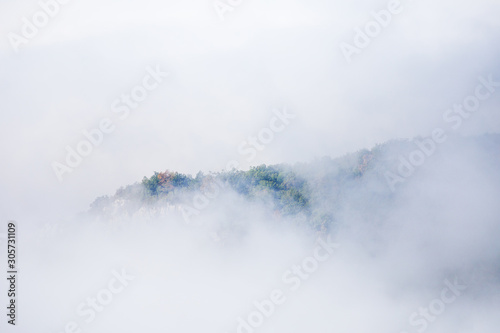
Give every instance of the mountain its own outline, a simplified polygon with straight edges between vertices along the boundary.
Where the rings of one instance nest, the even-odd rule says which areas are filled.
[[[410,140],[393,140],[376,146],[369,150],[365,149],[337,158],[325,157],[306,163],[255,166],[245,171],[233,169],[205,174],[201,172],[194,176],[167,170],[145,177],[139,182],[118,189],[114,195],[98,197],[91,205],[88,215],[96,219],[119,222],[136,217],[151,219],[166,217],[192,223],[204,216],[211,216],[226,221],[225,226],[233,227],[245,219],[248,214],[258,213],[260,217],[276,222],[284,222],[304,226],[320,233],[326,233],[336,228],[345,215],[355,215],[375,225],[385,219],[399,200],[409,193],[409,188],[425,179],[432,179],[433,175],[451,160],[469,159],[470,152],[474,152],[477,161],[487,161],[486,166],[498,174],[500,163],[500,134],[488,134],[474,137],[449,137],[443,142],[429,137]]]

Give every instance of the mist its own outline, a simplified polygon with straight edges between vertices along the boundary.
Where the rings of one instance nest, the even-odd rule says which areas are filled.
[[[85,214],[70,220],[29,226],[26,222],[19,223],[20,268],[19,329],[23,331],[63,332],[150,331],[164,330],[222,332],[326,331],[347,330],[354,332],[494,332],[499,320],[496,314],[500,307],[499,261],[500,247],[497,240],[500,234],[498,199],[499,194],[498,157],[492,158],[489,149],[467,139],[452,139],[403,185],[389,198],[374,194],[381,183],[369,175],[358,185],[348,189],[333,228],[326,232],[314,230],[303,224],[299,217],[276,216],[266,200],[249,201],[228,187],[215,192],[207,206],[189,220],[183,217],[181,206],[190,204],[190,197],[184,197],[179,207],[169,206],[161,201],[131,208],[131,202],[141,202],[139,196],[124,201],[118,196],[112,197],[106,214]],[[323,198],[333,204],[334,198]]]
[[[496,332],[499,325],[500,195],[499,157],[500,49],[499,3],[494,0],[480,0],[473,3],[410,1],[205,1],[92,1],[32,0],[19,3],[0,2],[0,97],[4,118],[0,124],[0,148],[4,159],[0,166],[0,268],[7,274],[8,221],[17,223],[17,325],[9,325],[6,307],[0,326],[1,332],[117,332],[158,331],[250,333],[257,332]],[[246,196],[225,178],[233,172],[247,172],[264,164],[292,177],[287,187],[304,180],[307,208],[286,212],[275,201],[275,192],[259,189]],[[199,171],[206,177],[199,189],[151,196],[140,181],[166,169],[196,178]],[[8,306],[9,279],[2,279],[0,300]]]

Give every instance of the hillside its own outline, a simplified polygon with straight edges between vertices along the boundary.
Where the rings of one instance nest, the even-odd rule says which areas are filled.
[[[436,146],[430,155],[430,145],[419,146],[418,142],[430,142],[428,138],[419,138],[412,140],[395,140],[337,158],[326,157],[307,163],[268,165],[259,165],[245,171],[233,169],[205,174],[200,172],[194,176],[168,170],[157,172],[137,183],[120,188],[113,196],[98,197],[91,205],[90,215],[118,221],[138,215],[152,218],[167,215],[181,217],[187,223],[191,223],[201,215],[214,210],[232,210],[226,198],[227,194],[239,204],[263,207],[267,218],[277,221],[285,220],[311,228],[319,232],[326,232],[332,229],[346,212],[355,212],[361,217],[376,222],[382,220],[413,179],[429,173],[445,152],[460,155],[460,149],[471,147],[481,152],[489,161],[493,169],[500,170],[500,134],[466,138],[456,137],[449,140],[441,146]],[[422,165],[413,165],[416,156],[425,156]],[[232,212],[241,215],[245,212]]]

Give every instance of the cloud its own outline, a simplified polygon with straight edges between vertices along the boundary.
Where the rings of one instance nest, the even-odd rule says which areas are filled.
[[[22,34],[24,16],[30,21],[41,8],[38,2],[0,3],[0,98],[3,112],[0,127],[0,147],[3,159],[0,165],[0,221],[18,220],[25,237],[37,238],[39,225],[66,226],[67,231],[47,227],[50,236],[39,250],[33,243],[23,242],[22,259],[25,263],[22,312],[25,328],[62,331],[79,304],[106,287],[115,269],[128,268],[137,278],[87,330],[91,332],[142,329],[235,331],[237,317],[250,313],[252,304],[280,286],[282,273],[311,250],[312,240],[296,230],[287,234],[260,229],[261,209],[245,218],[246,210],[237,203],[229,215],[224,209],[206,217],[207,226],[236,217],[255,226],[233,252],[211,245],[211,238],[200,231],[186,230],[182,221],[133,227],[115,234],[107,224],[82,227],[73,218],[95,198],[142,179],[157,170],[170,169],[185,173],[222,170],[230,160],[239,158],[238,144],[267,127],[275,109],[285,105],[297,118],[253,159],[252,164],[309,161],[322,156],[335,157],[393,139],[430,135],[435,128],[443,125],[443,113],[472,93],[481,75],[500,79],[498,1],[482,0],[467,3],[400,0],[405,9],[348,64],[339,44],[354,41],[356,30],[374,18],[371,13],[388,7],[388,1],[243,1],[221,21],[211,1],[103,1],[70,1],[15,53],[7,34]],[[487,332],[498,326],[496,300],[483,295],[498,290],[490,262],[496,260],[498,178],[486,155],[476,149],[449,142],[445,152],[438,151],[406,184],[406,189],[398,193],[398,205],[379,230],[359,210],[347,209],[340,235],[342,250],[321,268],[299,294],[280,308],[261,332],[292,330],[411,331],[407,320],[412,313],[440,296],[446,279],[486,266],[482,282],[475,283],[431,325],[428,331],[455,331],[459,325],[470,331]],[[141,82],[146,67],[159,65],[171,74],[61,185],[54,174],[50,163],[64,160],[66,145],[75,146],[81,139],[83,131],[95,128],[104,117],[119,121],[112,109],[112,102]],[[495,94],[455,134],[466,136],[500,131],[498,110],[500,95]],[[357,204],[371,197],[352,192]]]

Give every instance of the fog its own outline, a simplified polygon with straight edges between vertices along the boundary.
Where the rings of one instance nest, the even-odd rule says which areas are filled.
[[[398,10],[362,48],[358,31],[392,9],[391,1],[161,1],[27,1],[16,3],[0,2],[0,95],[3,119],[0,123],[0,145],[3,161],[0,165],[0,249],[1,269],[7,272],[5,242],[8,221],[16,221],[19,265],[16,327],[9,324],[4,313],[0,326],[1,332],[164,332],[305,332],[494,332],[499,325],[499,286],[500,186],[498,146],[487,141],[473,144],[470,138],[500,131],[499,2],[494,0],[429,2],[401,0]],[[322,234],[301,223],[301,217],[276,217],[265,202],[250,202],[230,189],[225,189],[189,222],[176,208],[158,213],[162,206],[145,206],[135,214],[125,213],[132,203],[114,202],[110,214],[98,217],[85,214],[94,200],[165,169],[193,175],[200,171],[245,170],[260,164],[309,163],[325,156],[334,158],[395,139],[421,137],[434,139],[433,153],[425,154],[425,161],[409,177],[398,174],[398,158],[421,146],[411,140],[409,149],[390,151],[377,166],[383,181],[370,173],[344,192],[334,226]],[[46,23],[27,36],[26,20],[31,22],[45,4],[56,5]],[[337,198],[324,191],[320,208],[336,204]],[[2,304],[8,304],[6,279],[0,284]],[[102,307],[87,305],[88,299],[100,299],[108,303]],[[141,98],[127,101],[124,97],[142,91]],[[79,154],[85,140],[88,154]],[[261,323],[253,327],[248,316]],[[387,179],[387,171],[400,178]]]
[[[494,332],[499,323],[500,294],[498,272],[500,226],[498,204],[500,178],[491,168],[496,162],[476,145],[456,145],[454,141],[446,146],[396,193],[393,208],[383,201],[363,212],[350,209],[358,203],[373,200],[369,192],[353,189],[358,195],[347,203],[335,229],[327,234],[319,234],[290,220],[271,218],[265,205],[247,202],[229,190],[222,191],[201,214],[187,223],[176,210],[153,214],[143,210],[126,218],[117,210],[113,214],[119,218],[104,220],[89,216],[28,230],[20,220],[20,304],[19,329],[23,331],[64,332],[65,327],[73,323],[84,332],[122,332],[175,330],[185,332],[202,331],[213,332],[338,331],[364,332]],[[127,284],[117,293],[102,292],[121,285],[112,281],[116,273],[123,273]],[[269,305],[272,293],[278,293],[279,304]],[[254,302],[262,305],[261,316],[251,317],[259,309]],[[96,300],[99,311],[86,302]]]

